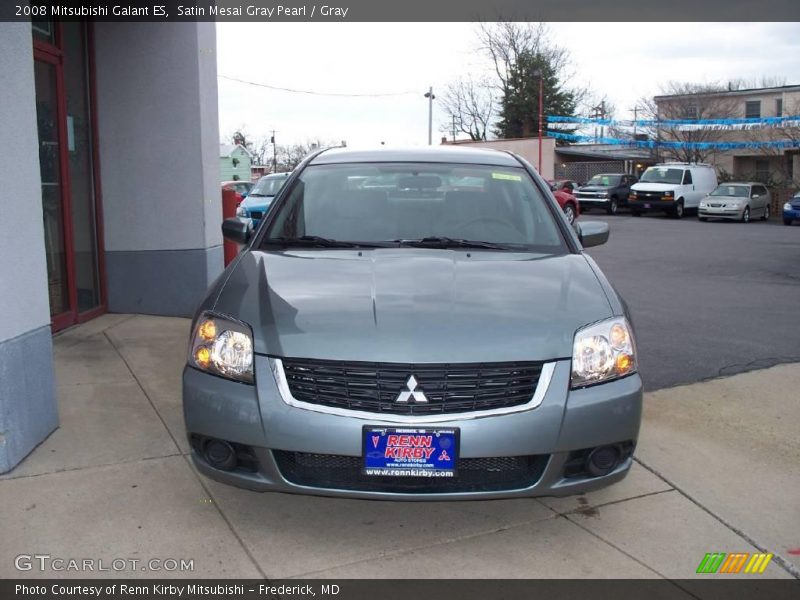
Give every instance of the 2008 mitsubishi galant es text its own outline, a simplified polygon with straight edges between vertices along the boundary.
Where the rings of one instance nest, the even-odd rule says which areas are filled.
[[[405,150],[327,150],[309,157],[293,173],[255,233],[247,219],[225,220],[224,236],[245,246],[210,290],[195,315],[183,388],[184,415],[194,462],[202,473],[216,480],[255,490],[388,499],[471,499],[583,493],[620,480],[629,471],[640,425],[642,392],[633,333],[625,304],[583,248],[606,242],[609,226],[598,221],[569,225],[544,180],[522,158],[500,151],[453,148]]]

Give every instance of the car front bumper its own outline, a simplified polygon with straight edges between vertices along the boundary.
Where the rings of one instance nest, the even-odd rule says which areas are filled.
[[[468,414],[453,415],[452,420],[430,423],[393,420],[392,415],[346,416],[289,405],[282,396],[268,358],[257,355],[255,364],[256,386],[236,383],[187,367],[183,375],[183,405],[187,433],[193,442],[192,458],[199,471],[213,479],[250,490],[394,500],[451,500],[573,495],[599,489],[624,478],[632,463],[632,453],[639,431],[642,403],[642,383],[638,374],[578,390],[569,390],[570,360],[556,361],[547,390],[536,408],[508,414],[470,418]],[[540,467],[526,484],[485,490],[479,485],[464,491],[438,491],[436,479],[417,491],[379,491],[361,479],[350,484],[332,483],[323,476],[312,482],[287,472],[285,457],[290,456],[333,462],[359,464],[362,453],[362,428],[366,425],[408,427],[454,427],[460,430],[459,460],[513,457],[536,457]],[[212,467],[197,448],[197,436],[228,441],[248,450],[258,464],[249,470],[226,471]],[[587,473],[567,477],[564,470],[586,449],[624,443],[629,450],[624,458],[609,474],[593,477]]]
[[[790,210],[783,210],[783,219],[794,220],[800,220],[800,209],[794,209]]]
[[[744,207],[739,208],[725,207],[700,206],[698,209],[698,217],[713,218],[719,218],[740,220],[742,216]]]
[[[676,209],[677,203],[675,200],[653,199],[642,200],[638,199],[636,200],[628,199],[628,205],[632,211],[639,212],[670,212]]]

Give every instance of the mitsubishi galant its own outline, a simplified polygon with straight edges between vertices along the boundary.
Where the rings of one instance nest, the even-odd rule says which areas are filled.
[[[183,380],[183,408],[193,461],[206,477],[253,490],[386,499],[472,499],[584,493],[621,480],[630,468],[639,430],[642,396],[634,334],[626,305],[584,248],[606,242],[610,233],[606,222],[568,222],[544,181],[522,157],[494,150],[445,147],[402,150],[329,149],[310,156],[293,172],[256,230],[249,219],[227,219],[223,224],[223,236],[241,244],[241,251],[207,293],[194,317]]]

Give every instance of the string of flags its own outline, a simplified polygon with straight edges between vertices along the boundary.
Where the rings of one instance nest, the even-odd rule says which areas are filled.
[[[641,148],[660,148],[733,150],[738,149],[761,149],[770,148],[775,149],[800,147],[800,140],[756,141],[695,142],[681,141],[670,141],[638,140],[609,137],[598,138],[590,135],[572,134],[547,129],[547,135],[553,138],[579,142],[593,142],[602,144],[634,147]]]
[[[547,121],[553,123],[587,125],[627,127],[679,127],[741,129],[761,127],[796,126],[800,126],[800,114],[791,116],[750,118],[714,119],[669,119],[655,120],[651,119],[629,120],[622,120],[606,119],[572,116],[547,116]]]

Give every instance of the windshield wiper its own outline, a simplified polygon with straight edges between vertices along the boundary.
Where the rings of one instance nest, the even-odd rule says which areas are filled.
[[[402,246],[441,248],[451,248],[455,247],[462,248],[475,248],[499,250],[513,250],[512,245],[495,243],[477,240],[458,239],[440,236],[432,236],[419,239],[403,239],[393,240]]]
[[[338,240],[312,235],[306,235],[298,237],[287,237],[267,238],[263,240],[262,245],[276,245],[302,247],[317,247],[338,248],[379,247],[385,246],[382,244],[367,242],[357,242]]]

